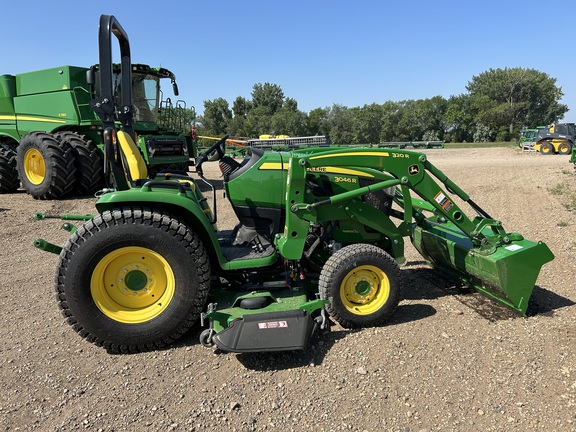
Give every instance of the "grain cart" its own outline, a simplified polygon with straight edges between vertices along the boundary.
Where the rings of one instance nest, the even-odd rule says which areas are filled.
[[[158,348],[182,336],[199,318],[206,327],[199,336],[202,344],[233,352],[275,351],[305,349],[314,331],[329,328],[330,317],[348,328],[381,325],[392,315],[401,297],[405,237],[409,237],[419,252],[440,272],[450,275],[523,315],[542,265],[554,258],[546,244],[527,240],[520,234],[506,231],[500,222],[487,215],[464,191],[419,153],[400,149],[346,148],[308,148],[289,151],[264,151],[253,147],[241,162],[225,155],[225,136],[197,158],[195,177],[165,173],[150,177],[134,142],[130,85],[123,85],[120,106],[115,106],[110,71],[110,41],[112,33],[120,42],[123,70],[130,69],[130,48],[126,34],[114,16],[103,15],[100,20],[101,96],[90,103],[103,121],[107,170],[113,174],[115,188],[98,198],[95,216],[61,215],[72,235],[63,247],[38,238],[36,247],[59,254],[55,280],[57,300],[66,320],[82,337],[113,352],[134,352]],[[204,163],[218,158],[226,195],[239,221],[232,231],[218,231],[216,189],[204,175]],[[209,205],[197,185],[202,182],[213,188],[214,204]],[[447,191],[469,206],[477,214],[470,219]],[[74,218],[85,222],[77,228],[69,223]]]
[[[89,195],[102,186],[103,181],[102,124],[88,104],[95,95],[100,74],[97,65],[90,68],[68,66],[12,75],[0,75],[0,193],[14,192],[20,185],[35,198],[46,199],[58,199],[72,194],[79,195]],[[191,157],[195,157],[195,144],[182,123],[184,108],[181,101],[174,107],[169,98],[161,101],[160,80],[169,79],[174,85],[174,90],[177,95],[174,74],[165,68],[154,68],[140,64],[133,64],[131,70],[134,99],[134,128],[138,135],[137,141],[150,169],[157,171],[165,168],[187,170]],[[120,81],[119,68],[112,68],[116,97]]]

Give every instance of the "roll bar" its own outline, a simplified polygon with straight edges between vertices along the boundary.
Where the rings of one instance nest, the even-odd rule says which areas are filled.
[[[100,19],[98,39],[99,43],[100,93],[100,97],[90,101],[90,105],[103,122],[104,129],[113,128],[116,120],[121,122],[123,130],[133,136],[133,123],[131,84],[131,59],[129,39],[127,34],[115,17],[111,15],[101,15]],[[117,38],[120,46],[121,64],[121,97],[119,110],[115,109],[114,99],[113,76],[112,45],[112,33]]]

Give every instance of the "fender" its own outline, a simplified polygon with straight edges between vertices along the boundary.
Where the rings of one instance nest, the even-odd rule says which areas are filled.
[[[202,207],[197,200],[195,192],[189,189],[184,192],[182,187],[178,188],[179,182],[171,181],[155,182],[154,186],[144,185],[140,188],[135,188],[123,191],[110,192],[102,195],[95,205],[99,213],[121,207],[138,206],[152,207],[169,212],[183,220],[192,227],[200,237],[211,256],[216,256],[221,270],[236,270],[245,268],[262,267],[271,264],[277,260],[276,253],[266,258],[238,261],[230,261],[224,257],[216,235],[217,229],[216,225],[209,222],[212,216],[209,207]],[[160,182],[168,184],[158,187]],[[169,183],[173,187],[166,187]]]

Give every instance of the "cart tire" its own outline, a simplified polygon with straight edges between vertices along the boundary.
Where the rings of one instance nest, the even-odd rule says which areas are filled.
[[[103,183],[103,163],[100,151],[92,140],[86,140],[85,136],[69,131],[59,132],[54,135],[57,140],[62,143],[66,143],[71,146],[75,161],[76,172],[76,176],[73,193],[77,196],[84,196],[91,195],[99,189]]]
[[[58,199],[66,197],[73,191],[76,170],[71,146],[65,143],[61,143],[50,134],[42,132],[31,132],[23,137],[17,148],[17,167],[20,180],[27,193],[38,199]]]
[[[210,264],[206,250],[196,234],[184,223],[174,217],[159,210],[125,208],[106,212],[87,222],[75,232],[63,249],[57,266],[56,283],[57,302],[67,321],[80,335],[96,345],[105,347],[109,352],[140,352],[162,347],[182,336],[197,320],[205,304],[210,285]]]
[[[20,185],[17,169],[16,156],[16,152],[8,148],[4,148],[0,147],[0,194],[16,192]]]
[[[349,328],[370,327],[382,324],[396,309],[400,299],[403,284],[400,269],[392,257],[382,249],[370,244],[353,244],[339,250],[331,256],[324,266],[320,274],[319,285],[321,296],[329,301],[326,307],[329,314],[344,327]]]

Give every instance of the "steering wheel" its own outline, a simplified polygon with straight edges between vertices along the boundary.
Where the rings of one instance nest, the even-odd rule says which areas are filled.
[[[203,175],[202,164],[206,161],[214,161],[219,160],[223,158],[225,154],[225,145],[227,138],[228,140],[229,135],[227,134],[198,157],[195,162],[196,172],[201,176]]]

